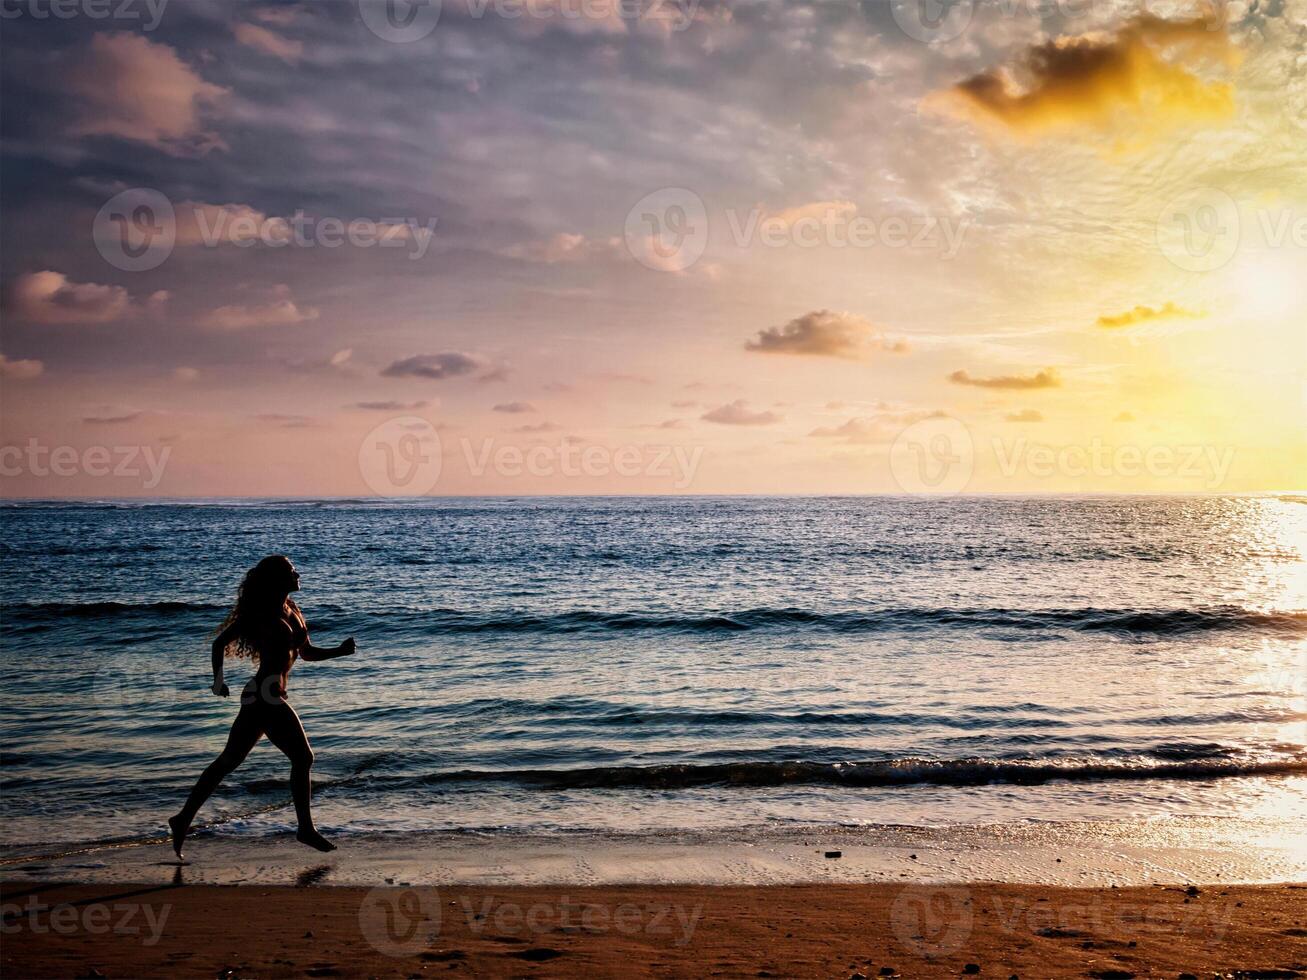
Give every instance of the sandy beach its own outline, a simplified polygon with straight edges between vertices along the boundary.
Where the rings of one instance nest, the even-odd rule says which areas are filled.
[[[6,976],[367,977],[468,976],[960,976],[973,962],[986,977],[1296,976],[1307,971],[1307,842],[1292,823],[1190,818],[1110,824],[936,828],[855,828],[736,836],[672,836],[359,835],[331,856],[312,856],[284,834],[259,839],[205,831],[188,843],[186,864],[178,864],[161,837],[4,858],[4,932],[1,966]]]
[[[494,976],[952,977],[970,974],[994,977],[1292,977],[1307,974],[1307,885],[1080,889],[994,884],[946,885],[804,885],[773,887],[640,886],[595,888],[152,886],[10,884],[3,886],[5,934],[0,964],[10,977],[335,977]]]

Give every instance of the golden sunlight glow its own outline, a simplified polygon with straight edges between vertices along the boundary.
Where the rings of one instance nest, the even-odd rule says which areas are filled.
[[[1243,255],[1232,267],[1231,275],[1237,300],[1242,311],[1259,318],[1286,319],[1302,309],[1307,297],[1307,285],[1303,280],[1302,263],[1292,253],[1266,250]],[[1303,326],[1299,322],[1297,329],[1301,331]]]

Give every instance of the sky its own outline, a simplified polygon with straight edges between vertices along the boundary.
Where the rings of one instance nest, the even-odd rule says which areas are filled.
[[[1270,492],[1307,489],[1307,0],[957,0],[729,2],[725,0],[316,0],[298,3],[184,0],[1,0],[0,10],[0,495],[8,497],[382,496],[508,494]]]

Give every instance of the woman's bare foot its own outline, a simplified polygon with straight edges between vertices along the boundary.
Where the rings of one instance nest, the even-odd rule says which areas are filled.
[[[300,829],[297,833],[296,840],[322,852],[328,852],[336,850],[337,846],[326,839],[315,829]]]
[[[180,819],[180,814],[169,818],[167,822],[169,827],[174,850],[179,860],[183,859],[183,845],[189,828],[189,824],[183,824]]]

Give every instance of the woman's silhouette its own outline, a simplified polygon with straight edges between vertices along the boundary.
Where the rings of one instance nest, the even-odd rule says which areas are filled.
[[[338,647],[325,649],[311,644],[303,615],[289,594],[299,589],[299,575],[287,557],[275,555],[264,558],[244,576],[235,605],[212,644],[213,694],[225,697],[229,694],[223,675],[223,660],[228,648],[257,661],[258,668],[242,693],[241,704],[224,749],[200,776],[181,811],[168,820],[174,849],[179,857],[192,819],[223,778],[235,770],[263,734],[287,756],[291,764],[291,787],[298,823],[297,840],[323,852],[336,848],[317,831],[312,820],[310,772],[314,757],[300,720],[286,698],[287,678],[296,658],[317,662],[355,653],[355,641],[351,637]]]

